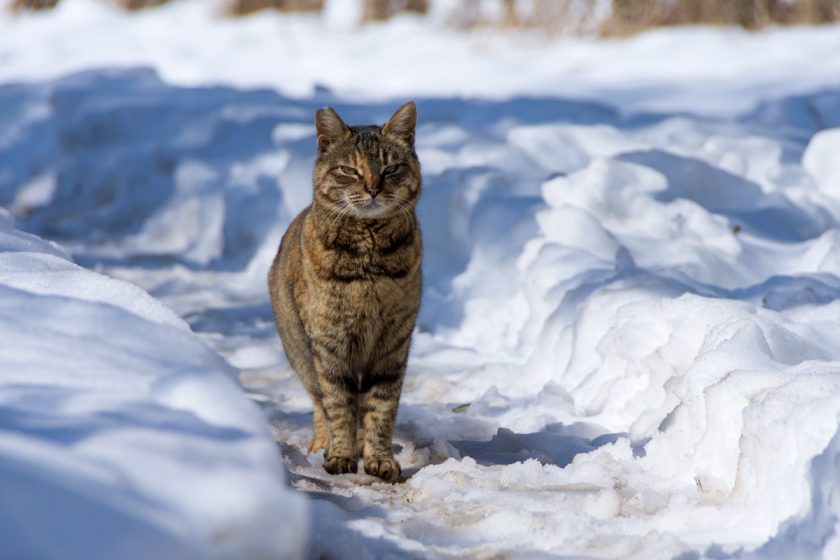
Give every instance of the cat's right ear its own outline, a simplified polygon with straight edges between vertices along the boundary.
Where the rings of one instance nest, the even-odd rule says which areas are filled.
[[[323,152],[336,142],[348,138],[352,133],[332,107],[328,107],[325,109],[318,109],[315,116],[317,136],[317,141],[319,152]]]
[[[415,132],[417,116],[417,112],[415,103],[410,101],[401,106],[381,129],[383,134],[390,135],[400,138],[410,146],[414,145]]]

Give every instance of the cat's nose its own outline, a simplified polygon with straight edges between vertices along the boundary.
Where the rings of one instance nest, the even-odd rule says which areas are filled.
[[[364,186],[364,190],[372,197],[370,198],[375,198],[381,191],[380,185],[374,184],[370,184],[366,183]]]

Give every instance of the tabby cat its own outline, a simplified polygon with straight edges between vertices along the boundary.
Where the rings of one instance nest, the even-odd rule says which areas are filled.
[[[421,236],[414,212],[421,188],[420,166],[414,148],[416,106],[410,102],[399,108],[384,126],[347,126],[332,108],[318,110],[315,116],[318,152],[313,174],[313,202],[290,223],[269,274],[270,297],[282,344],[290,362],[312,398],[314,407],[312,450],[325,449],[324,469],[331,474],[356,472],[360,453],[366,473],[394,482],[402,472],[392,453],[392,436],[413,328],[421,301]]]

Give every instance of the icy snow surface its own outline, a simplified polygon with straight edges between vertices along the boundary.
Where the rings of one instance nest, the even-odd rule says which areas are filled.
[[[310,496],[310,555],[342,557],[546,557],[573,555],[623,558],[715,557],[840,558],[840,430],[840,132],[839,28],[775,30],[756,35],[704,29],[661,31],[625,41],[540,43],[508,49],[510,38],[454,34],[407,19],[360,33],[320,29],[314,19],[259,16],[235,24],[198,15],[202,3],[185,1],[129,19],[84,0],[55,14],[0,23],[4,61],[0,97],[0,203],[17,215],[18,228],[62,243],[78,264],[139,285],[178,314],[236,369],[249,394],[267,413],[293,486]],[[28,489],[54,499],[50,484],[112,501],[97,503],[97,516],[112,506],[155,537],[194,552],[220,534],[261,550],[302,534],[303,509],[275,484],[279,469],[250,409],[241,403],[221,361],[195,339],[173,313],[127,284],[85,271],[65,261],[63,249],[11,228],[4,215],[2,254],[3,401],[1,467],[16,469]],[[407,481],[389,486],[364,475],[327,476],[319,453],[307,455],[311,404],[280,350],[267,299],[264,276],[285,226],[310,198],[314,108],[331,103],[351,123],[380,122],[408,95],[419,98],[418,147],[426,185],[419,213],[426,244],[424,301],[404,389],[396,440]],[[374,49],[377,28],[383,38],[440,39],[412,70],[395,64],[399,49]],[[187,18],[206,43],[163,32]],[[44,352],[47,318],[57,326],[49,332],[67,353]],[[42,526],[17,515],[17,533]],[[117,477],[129,477],[131,492],[114,493]],[[72,49],[65,42],[81,29],[89,38]],[[224,488],[219,504],[205,502],[215,484]],[[448,73],[437,65],[444,47],[453,61]],[[159,70],[107,69],[145,63]],[[0,513],[7,518],[17,510],[4,499]],[[310,91],[315,79],[336,91]],[[136,469],[152,456],[154,471]],[[385,67],[383,80],[363,80]]]

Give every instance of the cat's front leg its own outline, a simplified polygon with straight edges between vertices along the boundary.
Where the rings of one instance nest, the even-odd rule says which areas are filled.
[[[322,449],[327,450],[329,443],[329,427],[325,410],[320,395],[316,398],[313,397],[313,437],[307,452],[311,453]]]
[[[401,473],[401,466],[393,456],[392,447],[393,432],[404,373],[404,365],[386,373],[373,373],[368,375],[363,382],[363,391],[360,399],[362,422],[364,430],[364,446],[363,455],[365,472],[391,482],[397,481]]]
[[[331,364],[326,360],[315,359],[315,363],[329,434],[329,444],[325,456],[324,469],[331,474],[356,473],[358,466],[357,436],[358,422],[357,418],[358,400],[357,394],[351,389],[354,383],[349,372],[343,371],[338,364]]]

